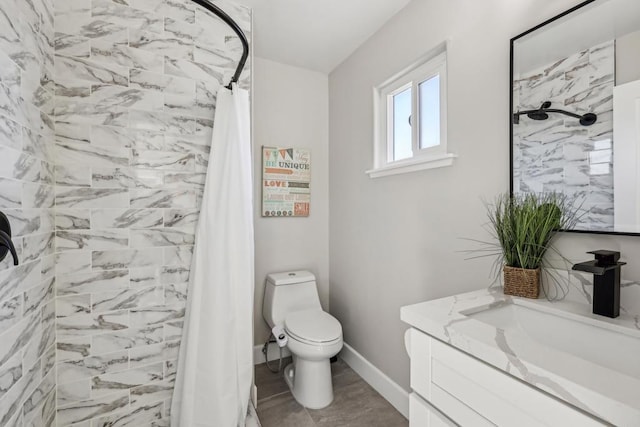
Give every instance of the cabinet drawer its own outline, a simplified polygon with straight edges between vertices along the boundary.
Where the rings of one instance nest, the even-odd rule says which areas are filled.
[[[464,425],[482,425],[485,421],[498,425],[513,425],[516,421],[518,426],[553,426],[562,425],[603,426],[604,424],[564,403],[505,373],[425,334],[416,330],[412,330],[411,343],[411,387],[435,406],[439,408],[454,421]],[[455,400],[464,405],[454,412],[450,413],[456,406]],[[473,424],[468,423],[473,418]]]
[[[456,425],[445,417],[428,403],[422,399],[415,393],[411,393],[409,396],[410,410],[410,427],[455,427]]]
[[[436,385],[433,385],[431,390],[432,394],[431,401],[441,411],[448,416],[460,426],[487,427],[493,427],[496,425],[491,422],[466,405],[448,392]]]

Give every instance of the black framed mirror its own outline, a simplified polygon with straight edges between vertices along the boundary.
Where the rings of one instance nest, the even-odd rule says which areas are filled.
[[[512,193],[559,191],[574,199],[583,209],[580,221],[572,232],[635,235],[640,235],[640,0],[589,0],[511,39],[510,124],[510,189]]]

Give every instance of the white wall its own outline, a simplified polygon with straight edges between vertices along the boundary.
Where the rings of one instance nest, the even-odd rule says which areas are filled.
[[[640,57],[638,53],[640,50],[640,31],[636,31],[616,40],[616,84],[619,85],[640,79]]]
[[[465,260],[469,255],[461,251],[478,246],[464,238],[490,239],[481,226],[487,221],[482,199],[492,199],[496,194],[509,190],[509,39],[516,35],[576,4],[579,0],[484,0],[414,0],[329,76],[330,104],[330,218],[331,312],[342,322],[346,342],[403,387],[409,388],[409,366],[403,343],[404,324],[399,321],[399,308],[404,305],[485,287],[490,284],[492,259]],[[460,156],[452,167],[370,180],[364,172],[373,165],[372,135],[373,124],[372,88],[446,39],[450,39],[449,62],[449,149]],[[639,278],[640,238],[569,234],[561,236],[560,247],[574,262],[589,259],[585,251],[603,248],[619,250],[630,264],[623,269],[624,278]]]
[[[328,189],[328,76],[324,74],[255,57],[254,67],[254,133],[255,195],[256,283],[254,320],[256,345],[264,343],[270,333],[262,317],[262,306],[265,278],[268,273],[298,269],[308,269],[317,276],[320,297],[323,307],[328,311],[329,295],[328,221],[329,210]],[[262,187],[261,146],[296,147],[311,149],[311,195],[310,216],[306,218],[262,218],[260,214]]]

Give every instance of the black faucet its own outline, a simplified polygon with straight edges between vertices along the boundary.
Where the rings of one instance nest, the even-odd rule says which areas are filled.
[[[620,302],[620,286],[621,266],[627,264],[624,262],[619,262],[620,252],[607,250],[597,250],[586,253],[595,254],[595,260],[587,261],[573,265],[572,270],[594,273],[593,303],[593,313],[596,314],[614,318],[619,316]]]

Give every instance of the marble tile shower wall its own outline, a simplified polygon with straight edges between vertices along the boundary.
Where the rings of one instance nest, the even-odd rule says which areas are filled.
[[[593,47],[521,75],[514,85],[514,108],[520,110],[537,109],[545,101],[552,101],[552,108],[558,108],[581,114],[592,112],[598,114],[598,121],[590,127],[581,126],[576,119],[552,113],[546,121],[534,121],[522,115],[519,125],[514,125],[514,190],[539,192],[558,191],[577,198],[585,211],[581,223],[575,228],[610,229],[613,225],[613,169],[612,165],[613,113],[613,90],[615,78],[615,42],[611,41]]]
[[[53,7],[50,0],[0,0],[0,210],[6,214],[12,226],[13,238],[20,260],[20,266],[13,266],[11,254],[0,265],[0,426],[49,426],[55,422],[55,317],[54,286],[54,226],[53,207],[54,161],[53,154],[54,126],[51,116],[53,109],[53,43],[54,38]]]
[[[213,15],[188,0],[55,0],[55,206],[57,374],[57,425],[62,426],[167,426],[183,320],[189,271],[199,207],[204,186],[217,91],[229,81],[243,49],[231,29]],[[231,3],[215,2],[231,15],[248,34],[251,28],[250,12]],[[241,84],[248,87],[250,76],[245,72]]]

